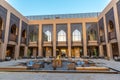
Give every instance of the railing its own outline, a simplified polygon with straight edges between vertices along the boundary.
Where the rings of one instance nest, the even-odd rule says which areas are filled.
[[[98,17],[100,13],[101,12],[96,12],[92,13],[84,13],[70,14],[64,14],[50,15],[44,15],[30,16],[26,16],[26,18],[28,18],[30,20],[43,20],[46,19],[44,20],[49,19],[61,19],[74,18],[92,18],[90,17],[94,18],[92,17]]]
[[[103,35],[104,36],[100,36],[100,42],[104,42],[105,40],[105,36]]]
[[[16,43],[16,40],[17,36],[13,34],[10,34],[10,41],[15,41]]]
[[[22,37],[22,41],[20,42],[25,43],[26,43],[26,38]]]
[[[109,38],[109,40],[116,39],[116,33],[114,32],[109,32],[108,36]]]
[[[0,38],[2,38],[2,30],[0,30]]]
[[[52,41],[43,41],[43,44],[52,44]]]

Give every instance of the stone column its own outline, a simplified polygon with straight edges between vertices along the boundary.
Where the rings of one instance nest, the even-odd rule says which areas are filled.
[[[10,11],[8,9],[7,15],[6,22],[5,35],[4,39],[4,43],[1,44],[2,48],[1,53],[1,59],[4,60],[6,55],[7,46],[8,40],[9,27],[10,19]]]
[[[112,52],[112,47],[110,43],[108,43],[107,46],[107,51],[108,55],[107,53],[108,58],[113,59]]]
[[[39,35],[38,39],[39,37],[38,42],[38,56],[43,57],[42,50],[42,26],[43,25],[39,24]]]
[[[84,55],[86,58],[87,54],[87,42],[86,29],[86,23],[84,22],[82,23],[82,27],[83,31],[82,29],[83,33],[83,49]]]
[[[15,45],[15,48],[14,59],[18,59],[19,55],[19,48],[21,48],[17,45]]]
[[[71,57],[71,26],[69,22],[67,27],[68,29],[67,33],[68,31],[67,35],[68,33],[68,57]]]
[[[112,58],[111,52],[112,54],[111,50],[112,50],[110,43],[108,41],[107,28],[106,23],[106,19],[105,14],[103,18],[104,20],[104,27],[105,37],[107,50],[107,57],[112,59]]]
[[[27,52],[28,54],[28,47],[26,45],[24,48],[24,56],[27,57],[28,56]]]
[[[4,59],[3,56],[7,55],[3,53],[4,51],[4,43],[0,43],[0,60],[2,60]]]
[[[54,22],[53,27],[53,56],[56,57],[56,24]]]
[[[37,48],[33,48],[33,56],[36,57],[37,53]]]
[[[19,57],[20,48],[21,38],[21,34],[22,24],[22,20],[20,20],[19,27],[18,39],[18,43],[15,47],[15,59],[18,59]]]
[[[104,56],[103,51],[103,46],[101,44],[99,47],[99,57],[103,57]]]
[[[116,3],[114,7],[113,6],[114,12],[115,21],[116,27],[116,34],[118,43],[118,47],[119,55],[120,57],[120,30],[119,26],[120,28],[119,23],[118,15]]]

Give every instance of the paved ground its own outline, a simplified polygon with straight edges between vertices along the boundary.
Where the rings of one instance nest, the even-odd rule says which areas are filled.
[[[61,73],[63,74],[57,73],[11,73],[5,72],[7,73],[3,72],[0,72],[0,80],[120,80],[120,74],[71,74],[65,73],[67,74]]]
[[[0,72],[0,80],[120,80],[120,74],[107,74],[101,73],[103,74],[89,73],[90,74],[86,73],[35,73],[21,72],[22,73],[18,72],[13,72],[15,73],[9,72]],[[89,59],[99,64],[97,65],[101,66],[105,66],[113,68],[120,71],[120,62],[116,62],[113,60],[107,61],[109,60],[99,59]],[[25,62],[30,60],[24,59],[22,60],[16,60],[15,62],[15,60],[4,62],[0,62],[0,67],[9,66],[15,65],[19,63],[20,62]],[[103,63],[101,64],[98,63]]]
[[[100,65],[103,66],[104,66],[112,68],[117,70],[120,71],[120,62],[117,62],[113,60],[109,60],[101,59],[90,59],[96,63],[104,63]]]

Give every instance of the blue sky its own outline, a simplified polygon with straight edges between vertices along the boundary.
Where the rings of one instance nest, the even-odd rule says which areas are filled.
[[[75,13],[80,13],[95,12],[101,12],[107,5],[111,0],[7,0],[12,6],[25,16],[32,15],[40,15],[55,14],[60,14]]]

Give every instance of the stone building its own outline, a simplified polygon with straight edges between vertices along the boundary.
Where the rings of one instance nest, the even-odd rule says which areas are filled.
[[[23,16],[4,0],[0,0],[0,59],[3,60],[7,57],[11,57],[12,59],[16,59],[24,57],[31,57],[29,56],[38,57],[56,57],[57,55],[61,55],[61,57],[70,58],[70,57],[74,58],[85,57],[107,57],[111,59],[112,59],[116,56],[120,56],[120,5],[120,1],[118,0],[112,0],[101,13],[89,13],[69,14],[50,15],[30,16]]]

